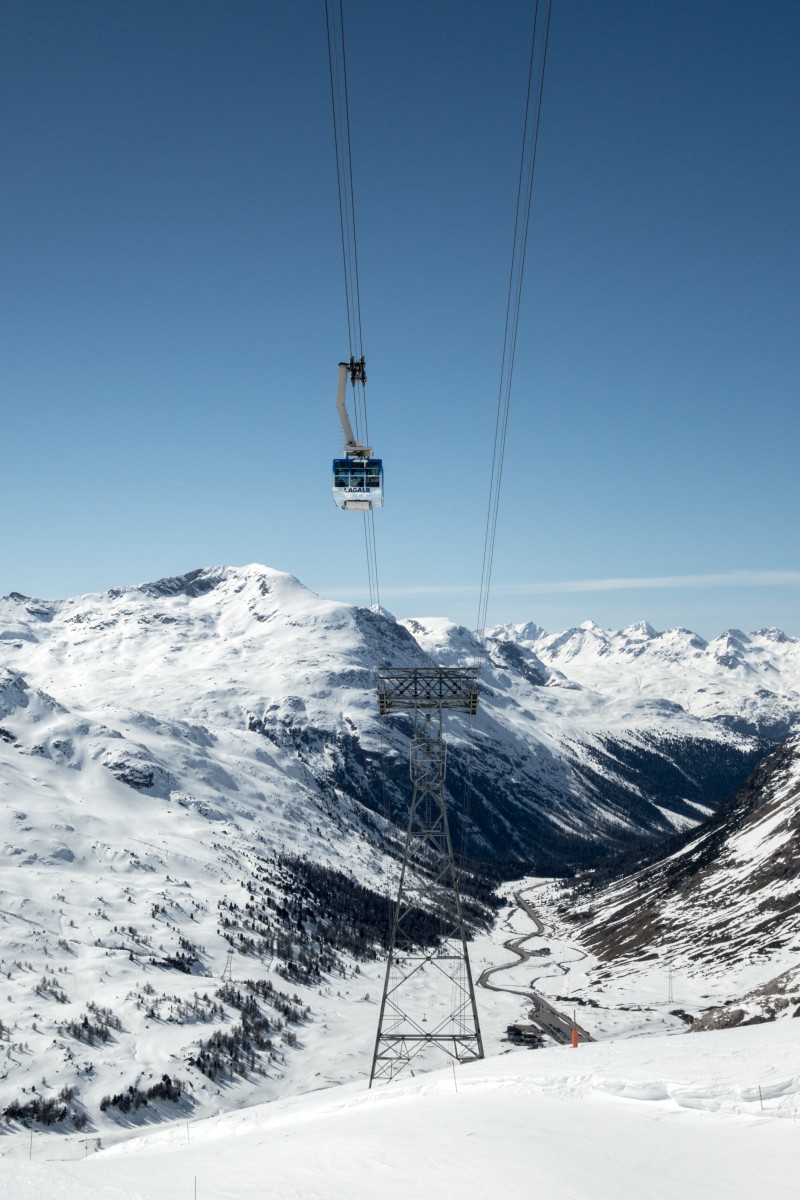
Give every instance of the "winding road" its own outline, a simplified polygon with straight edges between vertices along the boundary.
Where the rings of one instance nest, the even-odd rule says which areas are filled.
[[[526,961],[535,956],[532,952],[523,948],[523,944],[535,937],[547,937],[544,926],[532,904],[524,898],[522,892],[516,892],[513,897],[517,905],[533,923],[535,928],[532,933],[514,936],[503,943],[504,947],[517,956],[516,960],[484,969],[478,979],[478,986],[497,992],[506,992],[529,998],[532,1005],[528,1019],[559,1044],[568,1044],[572,1037],[573,1022],[531,988],[498,985],[489,981],[493,975],[519,965],[519,961]],[[580,1040],[585,1041],[593,1040],[587,1031],[576,1024]],[[565,962],[553,964],[566,972]]]

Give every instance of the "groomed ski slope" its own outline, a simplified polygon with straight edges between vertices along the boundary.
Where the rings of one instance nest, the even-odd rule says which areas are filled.
[[[796,1197],[800,1146],[800,1021],[782,1022],[703,1034],[652,1037],[530,1052],[521,1049],[467,1066],[385,1084],[368,1093],[363,1084],[353,1084],[187,1124],[182,1121],[113,1146],[85,1157],[84,1138],[34,1135],[32,1162],[27,1133],[0,1139],[3,1196],[10,1200],[189,1200],[201,1200],[375,1200],[406,1200],[410,1194],[444,1200],[487,1196],[511,1200],[618,1200],[630,1196],[645,1200],[751,1200],[755,1196]]]

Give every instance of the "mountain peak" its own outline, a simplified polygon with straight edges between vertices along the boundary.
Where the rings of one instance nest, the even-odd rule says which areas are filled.
[[[196,598],[209,593],[225,583],[240,583],[257,582],[262,584],[262,592],[273,584],[280,581],[291,587],[308,591],[295,576],[258,563],[254,563],[239,567],[220,565],[193,569],[183,574],[137,585],[133,590],[154,598],[159,598],[183,595],[189,598]],[[126,589],[112,589],[108,594],[113,597],[121,595]]]
[[[660,636],[658,631],[645,620],[641,619],[624,628],[621,632],[628,637],[651,639]]]
[[[726,639],[743,646],[751,643],[751,637],[743,631],[737,628],[731,628],[721,633],[719,640]]]
[[[523,640],[535,641],[547,634],[544,628],[532,621],[529,621],[516,627],[518,637]]]
[[[756,630],[753,635],[765,638],[767,640],[779,644],[784,644],[796,640],[790,637],[781,630],[775,627],[769,627]]]

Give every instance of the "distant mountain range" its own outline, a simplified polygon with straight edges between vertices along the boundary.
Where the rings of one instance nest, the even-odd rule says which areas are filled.
[[[748,634],[730,629],[708,643],[687,629],[675,628],[660,633],[643,620],[620,631],[604,630],[588,620],[582,626],[552,635],[532,624],[498,626],[490,633],[496,638],[509,640],[531,651],[545,666],[562,671],[574,682],[610,698],[666,700],[702,720],[716,720],[749,735],[757,734],[780,742],[797,726],[800,709],[800,640],[773,628]]]

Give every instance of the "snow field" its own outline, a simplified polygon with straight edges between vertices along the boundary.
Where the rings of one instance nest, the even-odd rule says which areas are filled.
[[[399,1200],[413,1193],[442,1199],[499,1195],[514,1200],[538,1196],[553,1200],[617,1200],[624,1196],[661,1200],[751,1200],[752,1196],[795,1197],[800,1132],[800,1077],[786,1066],[799,1061],[800,1027],[792,1021],[681,1038],[629,1039],[531,1052],[515,1051],[473,1064],[384,1085],[370,1092],[355,1084],[193,1123],[176,1123],[84,1158],[80,1139],[37,1136],[31,1163],[27,1135],[9,1136],[0,1145],[7,1200],[173,1200],[192,1197],[196,1179],[198,1200],[241,1200],[274,1196],[286,1200]]]

